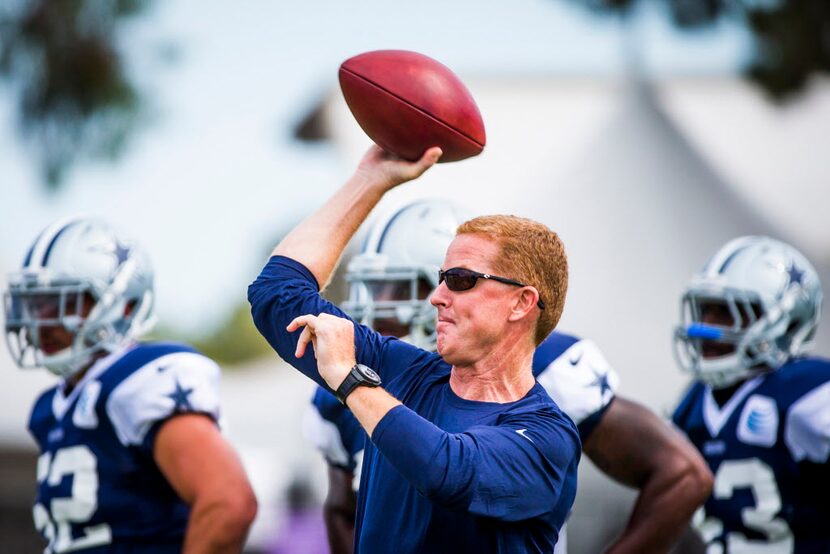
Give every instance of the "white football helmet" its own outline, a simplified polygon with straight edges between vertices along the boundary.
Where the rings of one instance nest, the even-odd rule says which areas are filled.
[[[57,374],[66,377],[87,366],[96,354],[114,351],[151,328],[153,323],[153,271],[148,258],[138,247],[119,239],[106,223],[95,219],[77,218],[58,222],[46,228],[37,238],[27,253],[22,270],[9,275],[8,289],[4,296],[6,338],[11,354],[21,368],[44,367]]]
[[[719,250],[687,286],[681,302],[681,322],[674,334],[675,353],[680,366],[715,388],[727,387],[756,374],[777,369],[793,357],[805,353],[811,345],[820,316],[822,292],[818,274],[808,260],[793,247],[774,239],[761,236],[747,236],[732,240]],[[705,310],[720,309],[724,317],[721,325],[705,321]]]
[[[349,284],[349,298],[341,307],[357,321],[387,335],[393,335],[422,348],[435,351],[435,322],[438,313],[429,301],[429,295],[438,285],[438,273],[449,245],[455,236],[457,227],[469,218],[458,207],[445,200],[430,199],[418,201],[405,206],[379,221],[370,229],[360,254],[356,255],[347,266],[346,279]]]

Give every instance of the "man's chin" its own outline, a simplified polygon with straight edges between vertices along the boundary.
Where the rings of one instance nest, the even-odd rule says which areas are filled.
[[[449,345],[445,342],[442,342],[439,337],[437,344],[437,352],[442,358],[445,362],[451,365],[455,366],[460,364],[461,360],[458,354],[457,350],[453,349],[451,345]]]
[[[446,342],[446,337],[442,333],[438,332],[436,336],[436,351],[446,362],[449,353]]]

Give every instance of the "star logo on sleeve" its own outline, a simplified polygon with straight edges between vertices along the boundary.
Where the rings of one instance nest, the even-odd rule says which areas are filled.
[[[193,388],[184,389],[176,379],[175,384],[175,388],[174,392],[166,396],[174,401],[175,405],[174,408],[176,412],[194,411],[190,401],[189,396],[193,393]]]
[[[591,370],[594,375],[595,379],[588,385],[589,387],[598,386],[600,390],[601,397],[604,397],[607,391],[611,391],[611,387],[609,383],[607,373],[600,373],[592,368]]]

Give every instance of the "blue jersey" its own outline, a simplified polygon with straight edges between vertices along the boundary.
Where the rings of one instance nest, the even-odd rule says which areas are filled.
[[[613,399],[619,380],[618,375],[595,344],[591,341],[555,331],[537,347],[533,360],[533,374],[561,409],[576,423],[581,442],[585,442],[601,419]],[[330,393],[321,387],[314,392],[304,429],[307,439],[322,453],[328,464],[355,475],[354,488],[358,487],[364,445],[366,437],[361,426],[351,412]]]
[[[699,383],[693,385],[675,412],[673,419],[702,453],[715,477],[714,491],[695,520],[704,541],[723,553],[758,552],[805,554],[830,553],[830,463],[830,361],[814,358],[802,358],[790,362],[776,371],[745,381],[722,407],[715,402],[710,387]]]
[[[574,499],[580,446],[576,428],[537,383],[522,400],[504,404],[468,401],[455,395],[449,385],[450,366],[434,353],[426,352],[394,338],[385,338],[363,326],[355,325],[356,360],[379,371],[386,389],[404,404],[391,409],[380,421],[366,445],[356,523],[356,552],[462,552],[551,552]],[[248,291],[255,323],[269,342],[286,360],[323,386],[312,351],[297,360],[293,355],[299,333],[285,333],[285,326],[299,314],[328,312],[345,318],[340,310],[320,297],[315,279],[303,265],[280,256],[272,258]]]
[[[153,458],[153,441],[161,423],[178,413],[197,412],[218,419],[218,390],[219,368],[212,361],[183,345],[158,343],[134,345],[100,359],[92,365],[67,396],[62,383],[38,397],[31,415],[29,428],[41,452],[37,469],[38,487],[34,512],[35,525],[49,543],[46,552],[110,552],[151,553],[180,552],[190,511],[163,477]]]

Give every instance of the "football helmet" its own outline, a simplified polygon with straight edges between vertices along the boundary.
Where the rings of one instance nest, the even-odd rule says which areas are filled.
[[[97,219],[77,218],[58,222],[46,228],[36,239],[28,251],[21,270],[9,275],[8,288],[4,295],[5,329],[9,349],[18,366],[23,368],[44,367],[61,376],[67,377],[88,365],[96,354],[114,351],[151,328],[153,323],[153,271],[148,258],[140,248],[119,238],[107,224]]]
[[[349,284],[348,300],[341,307],[357,321],[385,335],[393,335],[422,348],[435,351],[436,346],[435,325],[437,310],[429,303],[429,295],[438,285],[438,273],[449,245],[455,236],[457,227],[467,219],[466,214],[455,205],[445,200],[430,199],[410,203],[374,224],[368,233],[361,252],[353,258],[347,266],[346,279]]]
[[[681,302],[681,324],[676,327],[674,335],[675,353],[680,366],[715,388],[727,387],[756,374],[777,369],[791,358],[805,352],[810,348],[820,316],[822,292],[818,274],[808,260],[792,246],[765,236],[748,236],[734,239],[721,248],[687,286]],[[721,316],[711,317],[718,309]]]

